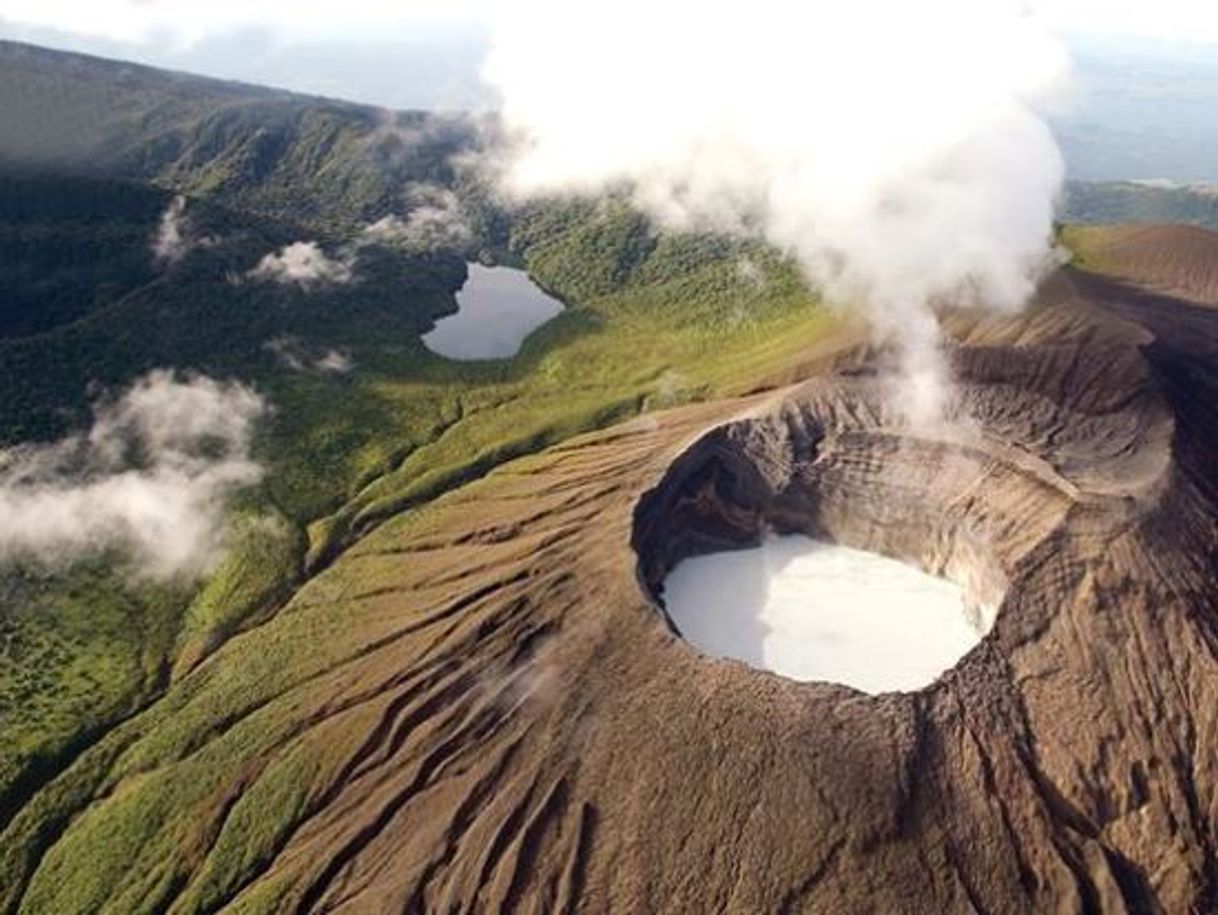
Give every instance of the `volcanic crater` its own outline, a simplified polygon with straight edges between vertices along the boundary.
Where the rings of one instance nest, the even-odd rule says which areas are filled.
[[[910,430],[887,411],[882,387],[863,364],[795,388],[704,435],[685,449],[637,506],[633,539],[641,584],[664,617],[663,578],[685,557],[755,544],[766,531],[797,532],[897,558],[962,585],[973,606],[998,608],[992,631],[953,671],[922,693],[855,699],[830,683],[791,685],[820,722],[799,735],[816,747],[781,749],[793,772],[826,771],[850,758],[858,767],[817,781],[818,798],[836,817],[794,803],[783,831],[837,832],[837,842],[816,844],[818,867],[787,896],[742,905],[738,896],[719,897],[717,904],[831,911],[1209,911],[1215,906],[1214,885],[1214,711],[1199,699],[1215,688],[1214,472],[1212,408],[1215,317],[1206,302],[1174,300],[1149,290],[1065,270],[1049,283],[1033,313],[1011,320],[952,317],[952,359],[959,385],[953,414],[938,432]],[[745,678],[768,676],[699,660],[746,691]],[[934,873],[934,904],[919,894],[918,866]]]
[[[663,612],[663,581],[675,565],[688,557],[756,545],[766,533],[799,534],[891,557],[959,584],[985,632],[1008,597],[1019,606],[1055,600],[1050,581],[1038,574],[1044,555],[1058,553],[1066,543],[1079,552],[1089,549],[1075,532],[1088,531],[1090,541],[1131,524],[1164,486],[1173,427],[1170,410],[1151,395],[1110,402],[1076,401],[1065,395],[1079,379],[1068,374],[1069,348],[977,346],[957,345],[958,399],[938,429],[911,429],[892,410],[889,386],[864,367],[793,388],[772,404],[713,429],[680,454],[657,487],[639,500],[633,537],[641,582]],[[1096,372],[1113,368],[1099,362]]]

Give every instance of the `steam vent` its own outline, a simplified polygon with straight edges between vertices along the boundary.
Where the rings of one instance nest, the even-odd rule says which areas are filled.
[[[801,375],[749,396],[653,414],[512,463],[418,511],[385,522],[316,577],[269,623],[274,640],[235,639],[91,749],[89,778],[70,770],[8,827],[31,838],[24,904],[55,899],[57,875],[89,865],[104,875],[167,867],[162,888],[171,911],[269,905],[281,911],[882,912],[1204,912],[1218,907],[1218,526],[1218,319],[1205,282],[1169,294],[1064,269],[1020,317],[947,319],[965,431],[912,435],[884,410],[873,351],[849,330],[810,354]],[[809,536],[894,559],[954,582],[994,614],[987,635],[927,687],[873,695],[838,684],[795,680],[704,653],[677,634],[664,609],[663,581],[680,560],[758,543],[766,531]],[[99,811],[166,802],[203,780],[209,798],[173,827],[181,862],[142,861],[140,832],[89,837]],[[163,753],[154,724],[171,713],[176,731],[224,720],[223,730],[198,730],[185,757]],[[246,802],[284,809],[283,827],[255,834],[240,830]],[[260,645],[309,646],[289,663]],[[101,757],[141,773],[116,781]],[[123,866],[100,867],[99,849]]]

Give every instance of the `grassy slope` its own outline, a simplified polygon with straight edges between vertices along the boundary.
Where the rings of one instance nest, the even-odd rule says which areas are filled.
[[[86,562],[69,570],[11,569],[0,577],[0,744],[0,811],[8,817],[17,801],[79,749],[83,740],[163,690],[173,661],[187,666],[286,597],[300,572],[304,523],[342,502],[361,473],[372,473],[397,445],[388,443],[396,427],[413,423],[377,392],[373,378],[287,370],[264,344],[289,335],[303,352],[391,345],[397,340],[410,349],[434,317],[455,308],[450,292],[464,276],[460,259],[421,259],[385,250],[365,250],[358,283],[313,294],[268,285],[229,282],[267,251],[298,236],[293,228],[195,203],[188,210],[196,233],[223,239],[164,272],[150,271],[147,238],[161,210],[153,207],[138,232],[127,232],[136,219],[121,206],[113,223],[98,222],[75,249],[72,234],[60,237],[67,261],[90,264],[95,238],[132,234],[121,248],[122,262],[143,260],[151,281],[46,332],[0,340],[0,444],[56,436],[88,422],[88,390],[95,384],[118,390],[150,368],[166,366],[243,379],[265,393],[276,409],[258,445],[259,457],[273,468],[264,487],[246,495],[231,557],[201,592],[187,582],[166,589],[132,580],[111,562]],[[65,289],[86,286],[74,271],[48,272]],[[83,182],[73,178],[58,189],[76,196]],[[29,305],[9,298],[17,317],[30,313]],[[124,199],[142,201],[140,188],[126,188]],[[54,191],[52,179],[39,179],[39,192]],[[10,218],[0,229],[22,226]]]
[[[196,599],[186,585],[163,595],[87,565],[49,575],[34,569],[5,575],[0,611],[0,732],[0,821],[11,815],[17,800],[71,757],[86,738],[156,694],[173,662],[187,667],[230,634],[283,600],[300,573],[304,522],[329,511],[445,422],[450,405],[388,391],[373,372],[342,378],[286,371],[262,346],[270,339],[291,335],[309,353],[337,346],[368,351],[369,361],[416,360],[419,330],[455,306],[449,293],[460,283],[460,262],[423,264],[382,252],[365,252],[360,285],[315,296],[226,282],[276,246],[308,236],[333,245],[368,221],[401,208],[413,181],[452,183],[449,157],[472,137],[464,121],[419,113],[392,114],[360,106],[0,42],[0,280],[4,280],[0,324],[0,444],[58,435],[87,421],[90,386],[119,388],[150,367],[171,366],[254,382],[278,408],[258,449],[272,469],[266,487],[250,497],[248,528],[275,536],[240,536],[232,557]],[[146,246],[169,188],[230,206],[230,211],[196,201],[189,210],[199,232],[226,240],[164,274],[153,269]]]
[[[358,285],[306,293],[227,282],[229,272],[248,268],[263,249],[281,242],[280,229],[197,208],[198,229],[234,239],[232,243],[204,251],[125,297],[53,332],[0,345],[0,376],[14,396],[0,417],[10,431],[36,428],[47,404],[83,404],[84,382],[95,377],[117,386],[151,365],[174,365],[243,378],[259,386],[276,408],[258,449],[270,469],[264,488],[246,497],[245,526],[229,559],[202,591],[131,586],[115,573],[84,565],[69,576],[14,579],[6,611],[9,664],[0,676],[0,724],[7,735],[0,770],[8,814],[117,721],[148,702],[236,632],[254,625],[250,641],[259,642],[263,624],[300,583],[305,550],[326,561],[370,526],[484,473],[502,461],[645,409],[741,389],[787,369],[827,324],[790,266],[769,253],[705,238],[656,238],[630,210],[614,205],[543,206],[515,221],[516,255],[572,306],[529,340],[518,358],[502,362],[452,363],[424,350],[418,336],[433,317],[454,307],[445,289],[459,283],[442,263],[405,262],[391,252],[368,255]],[[290,333],[313,353],[336,346],[350,353],[358,367],[347,377],[284,370],[261,345],[268,339]],[[23,853],[39,848],[29,823],[45,823],[39,807],[61,790],[52,782],[4,842],[8,857],[0,885],[20,887]],[[173,793],[151,799],[146,820],[106,827],[141,835],[173,801]],[[102,775],[97,751],[86,752],[69,770],[68,784]],[[274,657],[280,650],[269,630],[262,650]],[[159,739],[195,741],[188,729],[178,738],[166,731]],[[34,691],[45,697],[37,706],[24,700]],[[37,679],[25,659],[39,658]]]
[[[418,114],[386,116],[371,109],[0,43],[0,108],[13,128],[0,135],[0,164],[47,163],[81,174],[73,179],[20,175],[0,190],[0,237],[18,296],[7,299],[13,332],[0,343],[0,443],[56,436],[87,421],[89,384],[119,388],[152,367],[171,366],[249,381],[275,406],[256,447],[267,481],[238,501],[231,556],[203,587],[133,582],[109,556],[51,573],[31,567],[9,569],[0,584],[0,830],[0,911],[15,903],[43,844],[98,784],[141,770],[150,759],[185,760],[208,734],[225,730],[224,710],[275,687],[259,664],[220,684],[187,674],[235,633],[251,629],[242,644],[285,677],[326,665],[327,651],[312,640],[285,642],[274,612],[318,569],[373,526],[484,474],[501,462],[627,415],[692,398],[735,392],[788,372],[828,323],[790,266],[764,250],[705,238],[656,238],[644,222],[618,203],[549,203],[509,218],[452,174],[447,157],[470,142],[470,129],[459,121]],[[455,308],[451,294],[462,278],[459,259],[419,258],[387,250],[364,251],[357,284],[309,292],[230,282],[278,244],[313,236],[333,247],[363,222],[399,208],[411,182],[457,183],[482,243],[529,270],[571,305],[509,361],[455,364],[427,352],[418,337],[434,318]],[[131,872],[131,841],[152,855],[180,856],[157,827],[189,813],[208,769],[235,758],[221,746],[131,793],[136,805],[89,819],[100,830],[79,846],[115,860],[56,876],[55,911],[93,910],[112,879]],[[139,179],[201,195],[187,209],[198,233],[223,239],[165,272],[148,269],[146,242],[167,194],[114,179]],[[251,798],[226,867],[242,868],[286,821],[315,760],[297,759],[265,784],[272,797]],[[356,370],[343,376],[287,369],[264,345],[284,336],[307,355],[338,347],[354,359]],[[116,911],[156,910],[156,892],[118,902]],[[149,739],[135,760],[115,761],[136,733]],[[57,296],[62,305],[52,316],[38,310]],[[155,866],[140,876],[156,881],[165,874]]]
[[[454,178],[448,157],[473,141],[472,127],[464,119],[416,112],[391,113],[360,105],[187,75],[0,41],[0,107],[6,126],[0,133],[0,165],[48,167],[100,177],[137,179],[212,199],[275,218],[289,218],[319,233],[346,231],[401,207],[405,190],[412,182],[451,183]]]

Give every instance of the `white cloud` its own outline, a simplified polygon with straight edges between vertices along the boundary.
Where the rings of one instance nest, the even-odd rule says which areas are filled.
[[[331,349],[326,352],[313,363],[316,369],[327,374],[348,374],[354,369],[355,365],[349,354],[342,351]]]
[[[291,336],[275,337],[265,342],[262,348],[273,354],[281,365],[293,371],[306,371],[308,358],[298,337]]]
[[[173,263],[181,259],[186,249],[182,231],[182,222],[186,201],[185,197],[178,195],[173,198],[162,215],[152,242],[152,248],[155,259],[162,262]]]
[[[362,230],[362,240],[371,243],[394,243],[407,235],[407,223],[395,214],[390,214],[368,225]]]
[[[355,369],[355,363],[349,352],[337,349],[328,349],[320,353],[296,336],[288,335],[270,339],[262,347],[272,353],[283,366],[293,371],[302,372],[310,370],[332,375],[346,375]]]
[[[170,202],[161,216],[156,231],[151,240],[151,246],[154,259],[162,265],[171,265],[178,262],[192,249],[202,247],[210,247],[217,243],[211,236],[198,237],[193,234],[189,219],[185,214],[188,200],[183,196],[177,194]]]
[[[224,550],[224,499],[236,489],[257,482],[262,472],[249,456],[254,423],[265,411],[263,399],[245,386],[196,376],[180,379],[171,372],[158,369],[141,379],[117,400],[97,405],[91,430],[53,444],[23,446],[0,452],[0,559],[26,558],[57,566],[102,549],[119,548],[129,552],[139,573],[159,578],[199,575],[213,568]]]
[[[399,245],[413,251],[425,252],[458,249],[470,243],[472,234],[456,195],[447,189],[429,186],[416,186],[410,193],[414,205],[404,218],[391,214],[364,228],[361,238],[362,242]]]
[[[249,278],[258,281],[271,281],[283,284],[294,284],[306,289],[320,284],[341,284],[350,282],[353,277],[354,257],[345,254],[336,259],[328,257],[314,241],[300,241],[285,246],[278,252],[268,254],[247,274]]]

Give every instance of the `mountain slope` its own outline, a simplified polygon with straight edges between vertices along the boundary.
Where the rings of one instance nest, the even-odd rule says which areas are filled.
[[[162,701],[110,732],[25,807],[0,840],[8,906],[30,912],[598,911],[1209,912],[1216,897],[1213,737],[1218,727],[1215,595],[1214,389],[1218,328],[1213,312],[1067,268],[1047,285],[1036,308],[1015,317],[952,316],[953,358],[964,403],[983,435],[910,434],[886,412],[868,351],[849,335],[802,346],[813,380],[739,400],[724,398],[654,414],[505,465],[481,480],[383,524],[309,582],[275,618],[227,645],[172,686]],[[753,542],[769,527],[815,533],[933,569],[984,577],[1003,597],[994,631],[936,685],[917,693],[867,696],[827,683],[798,683],[699,653],[679,637],[662,613],[662,576],[686,554]]]
[[[1066,187],[1062,211],[1063,220],[1070,223],[1095,224],[1131,223],[1186,224],[1218,229],[1218,197],[1214,185],[1145,181],[1141,182],[1125,181],[1097,182],[1069,181]]]
[[[1063,237],[1087,267],[1173,295],[1206,304],[1218,305],[1218,234],[1196,226],[1141,223],[1116,225],[1076,227],[1067,230]]]
[[[171,196],[166,192],[128,182],[0,172],[0,339],[23,336],[52,329],[116,300],[153,279],[156,269],[149,251],[150,238]]]
[[[449,184],[455,179],[449,157],[474,142],[474,128],[465,118],[416,112],[392,113],[365,106],[187,75],[9,42],[0,42],[0,109],[5,115],[5,129],[0,135],[0,164],[146,181],[276,217],[288,217],[320,229],[347,230],[401,208],[412,183]]]
[[[349,283],[300,287],[254,281],[249,271],[265,255],[315,232],[335,256],[417,179],[448,182],[446,151],[466,141],[464,125],[421,115],[392,123],[360,107],[8,46],[2,67],[41,104],[8,98],[30,134],[0,139],[17,181],[11,217],[13,238],[46,224],[64,247],[11,246],[18,289],[46,267],[63,304],[0,341],[0,440],[10,443],[81,428],[91,383],[117,389],[153,366],[196,370],[253,384],[273,405],[255,450],[268,475],[231,505],[239,538],[208,581],[154,585],[123,577],[121,556],[97,555],[66,569],[15,564],[0,581],[0,912],[517,911],[1209,911],[1217,898],[1214,743],[1218,669],[1213,622],[1216,327],[1211,310],[1161,294],[1162,277],[1201,278],[1213,238],[1118,234],[1078,249],[1122,281],[1066,268],[1028,314],[989,319],[952,314],[950,353],[979,436],[912,436],[884,413],[876,354],[856,331],[821,310],[791,264],[760,246],[660,233],[619,201],[548,201],[507,214],[479,243],[525,266],[569,305],[510,361],[456,364],[427,352],[419,334],[453,306],[464,250],[421,255],[389,246],[359,247]],[[696,653],[663,616],[662,576],[675,560],[713,546],[750,543],[767,527],[821,533],[938,571],[979,572],[1005,596],[993,634],[935,686],[918,694],[866,697],[827,684],[797,684]],[[185,211],[208,241],[171,266],[150,266],[148,243],[168,188],[194,190]],[[89,112],[88,130],[65,138],[65,125]],[[96,213],[66,206],[96,192]],[[32,159],[61,173],[31,177]],[[34,286],[18,315],[43,300]],[[343,371],[317,367],[333,351]]]
[[[804,341],[820,336],[828,324],[791,266],[767,252],[696,237],[658,237],[620,204],[544,205],[516,216],[514,254],[569,303],[565,312],[530,338],[516,359],[481,363],[452,363],[426,350],[419,337],[436,317],[451,312],[464,271],[460,252],[419,253],[389,245],[324,246],[332,256],[354,256],[350,282],[301,287],[254,280],[248,273],[264,256],[301,237],[298,225],[190,198],[183,213],[196,244],[175,263],[154,265],[149,244],[169,194],[107,179],[14,175],[14,199],[35,200],[76,229],[59,237],[66,262],[88,263],[114,227],[105,218],[77,220],[69,205],[116,196],[117,262],[141,265],[148,282],[88,306],[44,330],[0,340],[0,440],[6,445],[86,429],[93,390],[120,391],[149,369],[171,368],[249,383],[270,402],[253,454],[267,472],[261,484],[235,501],[229,558],[204,582],[151,583],[125,575],[124,557],[110,552],[50,568],[20,561],[0,570],[0,820],[15,816],[119,722],[146,707],[234,636],[256,637],[298,587],[387,519],[418,507],[512,459],[636,412],[785,374],[800,364]],[[10,221],[17,235],[47,217],[39,209],[28,222]],[[89,285],[67,270],[64,286],[86,292]],[[28,250],[32,274],[46,252],[37,244]],[[336,352],[341,372],[318,367]],[[754,266],[746,280],[737,268],[744,257]],[[264,650],[279,651],[272,632]]]

